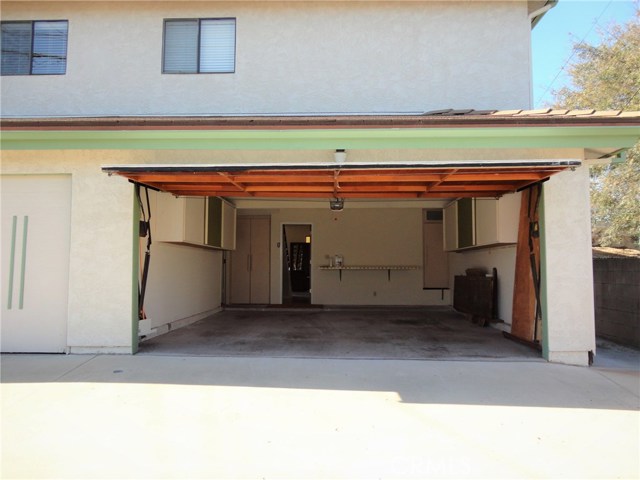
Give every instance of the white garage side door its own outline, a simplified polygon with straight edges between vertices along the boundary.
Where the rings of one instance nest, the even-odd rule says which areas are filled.
[[[22,176],[2,175],[1,179],[1,213],[2,311],[0,344],[2,352],[24,352],[55,353],[64,352],[66,345],[69,274],[70,242],[71,177],[62,175]]]

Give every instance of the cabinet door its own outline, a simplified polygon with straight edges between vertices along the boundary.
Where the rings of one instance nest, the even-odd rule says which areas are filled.
[[[230,303],[235,304],[246,304],[251,303],[251,235],[251,218],[246,218],[238,217],[236,225],[236,230],[237,234],[236,241],[236,248],[231,255],[231,277],[230,281],[231,285]]]
[[[498,209],[498,201],[494,199],[475,199],[476,215],[476,245],[489,245],[498,243],[498,227],[497,223]]]
[[[475,203],[473,198],[464,198],[457,201],[457,216],[458,248],[470,247],[475,245]]]
[[[217,197],[211,197],[207,199],[206,207],[207,205],[206,219],[207,219],[205,231],[206,235],[205,241],[206,245],[216,247],[222,247],[222,233],[223,227],[222,210],[223,200]]]
[[[184,242],[203,245],[204,241],[205,206],[205,198],[184,198]]]
[[[222,248],[231,250],[235,249],[236,227],[236,208],[226,202],[222,202],[222,244]]]
[[[171,242],[182,242],[200,245],[204,244],[205,199],[201,197],[175,198],[171,194],[163,193],[158,193],[156,207],[152,221],[156,226],[157,230],[153,240]]]
[[[457,206],[456,202],[453,202],[444,209],[444,251],[452,251],[458,248],[457,229]]]
[[[251,303],[266,304],[270,303],[270,218],[253,218],[251,224],[251,257],[250,261],[251,273]]]

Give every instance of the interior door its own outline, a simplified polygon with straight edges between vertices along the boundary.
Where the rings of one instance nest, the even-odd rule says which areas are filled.
[[[251,303],[260,304],[270,304],[270,218],[253,218],[251,226]]]
[[[246,304],[251,303],[251,279],[250,266],[251,244],[251,218],[238,217],[236,227],[236,248],[231,255],[231,280],[230,303],[235,304]]]
[[[270,304],[270,219],[266,217],[237,217],[237,225],[236,250],[231,253],[231,287],[230,302],[234,304]]]
[[[443,222],[441,216],[439,219],[433,220],[428,219],[424,222],[423,227],[424,269],[423,267],[424,283],[424,288],[430,289],[441,289],[448,288],[449,279],[448,254],[444,250]],[[431,213],[427,210],[427,214]]]
[[[5,175],[1,177],[2,273],[2,300],[1,351],[8,352],[62,353],[67,345],[67,327],[70,243],[71,177],[62,175],[15,176]]]

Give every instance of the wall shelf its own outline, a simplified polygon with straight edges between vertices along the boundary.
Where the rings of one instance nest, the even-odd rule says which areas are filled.
[[[364,265],[342,266],[320,266],[319,269],[321,270],[334,271],[339,271],[339,277],[341,282],[342,278],[342,270],[386,270],[388,274],[388,281],[392,280],[391,279],[391,270],[418,270],[422,267],[410,265]]]

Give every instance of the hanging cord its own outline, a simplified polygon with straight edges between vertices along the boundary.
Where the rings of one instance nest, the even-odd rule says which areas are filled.
[[[528,237],[531,270],[534,287],[536,303],[534,322],[534,332],[533,341],[536,341],[538,334],[538,323],[542,316],[541,311],[540,278],[540,274],[534,246],[534,238],[539,238],[540,233],[539,228],[539,222],[534,220],[535,216],[538,211],[542,188],[542,184],[539,183],[529,189],[528,207],[529,227],[529,239]],[[536,199],[532,212],[531,208],[531,197],[534,192],[534,187],[536,192]]]
[[[142,216],[139,227],[139,236],[142,238],[147,237],[147,242],[141,280],[139,287],[139,295],[138,299],[139,313],[139,320],[146,319],[146,315],[144,311],[144,302],[150,262],[150,253],[152,242],[151,230],[150,226],[151,214],[150,202],[148,189],[145,187],[146,212],[140,193],[140,185],[136,183],[135,187],[136,195]]]

